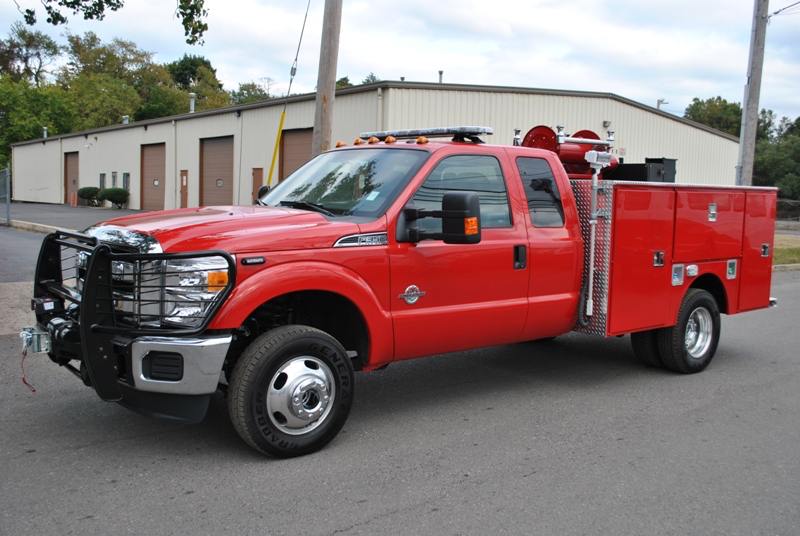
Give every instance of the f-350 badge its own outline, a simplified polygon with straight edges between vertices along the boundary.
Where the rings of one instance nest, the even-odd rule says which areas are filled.
[[[425,296],[426,292],[422,291],[415,285],[410,285],[405,289],[404,293],[399,295],[399,298],[403,299],[407,304],[412,305],[416,303],[421,297]]]

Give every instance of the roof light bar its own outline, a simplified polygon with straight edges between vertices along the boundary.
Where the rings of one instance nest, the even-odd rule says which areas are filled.
[[[452,136],[455,140],[463,141],[468,139],[474,142],[478,135],[492,135],[494,130],[490,127],[474,126],[458,126],[454,127],[448,127],[417,129],[363,132],[358,137],[367,139],[371,137],[375,137],[382,141],[390,136],[396,139],[414,139],[421,136],[430,137],[448,137]]]

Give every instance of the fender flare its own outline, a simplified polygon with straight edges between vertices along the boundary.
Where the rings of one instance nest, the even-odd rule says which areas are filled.
[[[260,271],[237,284],[210,324],[209,329],[229,330],[239,328],[244,322],[257,308],[273,299],[289,293],[303,291],[324,291],[339,295],[351,301],[361,313],[365,321],[370,341],[370,354],[367,360],[370,368],[391,361],[393,356],[393,332],[391,316],[388,311],[384,310],[369,284],[357,273],[341,265],[316,261],[299,261],[280,264]]]

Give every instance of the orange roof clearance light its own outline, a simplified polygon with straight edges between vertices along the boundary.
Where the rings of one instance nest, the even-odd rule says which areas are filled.
[[[416,139],[416,143],[419,144],[427,144],[428,142],[428,138],[424,136],[418,136]]]
[[[372,136],[368,139],[368,143],[370,144],[374,144],[379,143],[380,139],[374,136]]]
[[[478,221],[478,217],[469,217],[464,219],[464,231],[467,236],[473,235],[477,235],[479,231]]]
[[[343,147],[347,145],[345,142],[340,140],[336,142],[335,147],[338,148]]]
[[[397,139],[393,136],[389,135],[390,136],[386,136],[385,141],[384,139],[385,144],[390,144],[395,143]]]
[[[358,137],[354,139],[353,145],[360,145],[364,143],[364,141],[362,138]]]

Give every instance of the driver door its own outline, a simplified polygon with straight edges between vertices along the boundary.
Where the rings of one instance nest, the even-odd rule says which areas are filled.
[[[505,177],[513,175],[503,171],[504,164],[493,155],[473,154],[446,155],[433,168],[407,205],[430,210],[440,210],[443,194],[449,191],[468,191],[478,193],[481,204],[482,241],[478,244],[445,244],[439,240],[425,240],[418,243],[391,243],[390,248],[391,292],[390,296],[395,338],[395,359],[401,359],[516,341],[522,334],[527,312],[528,269],[526,260],[528,239],[524,221],[514,221],[509,204]],[[441,232],[441,219],[425,218],[415,222],[422,231]]]

